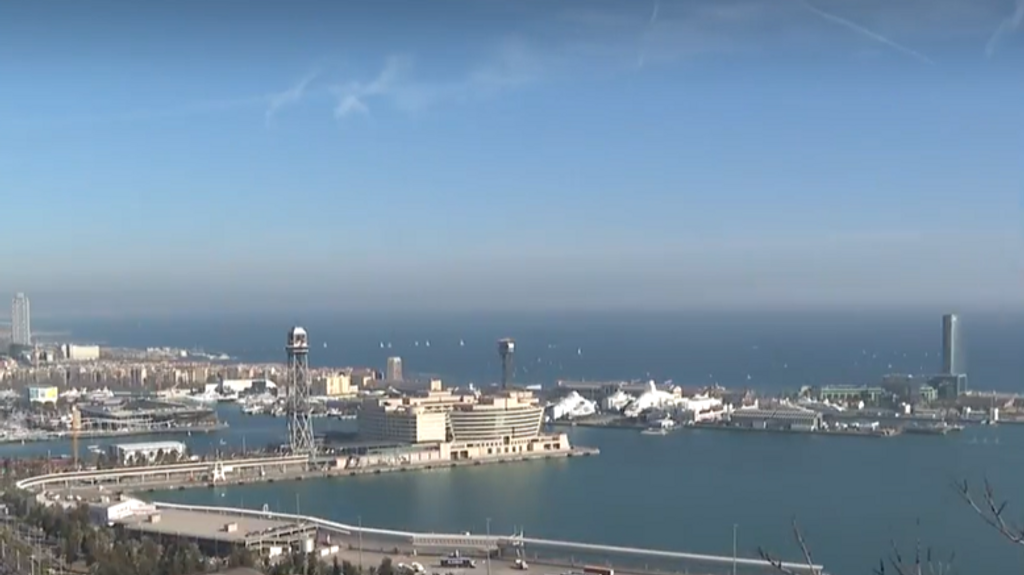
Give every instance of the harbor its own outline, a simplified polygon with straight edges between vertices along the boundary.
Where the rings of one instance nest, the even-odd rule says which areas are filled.
[[[511,535],[492,534],[489,519],[484,533],[458,532],[421,532],[375,528],[357,524],[346,524],[311,515],[273,511],[266,507],[260,510],[214,506],[183,505],[133,497],[129,491],[80,493],[68,491],[69,481],[89,481],[78,473],[75,478],[48,476],[29,478],[18,483],[18,488],[35,492],[44,504],[57,507],[85,505],[105,523],[120,529],[128,536],[156,536],[162,539],[177,538],[194,543],[205,553],[215,557],[229,555],[236,549],[245,549],[271,561],[296,550],[324,559],[336,556],[359,564],[387,557],[394,561],[421,562],[458,571],[474,568],[481,563],[500,571],[511,569],[522,570],[530,563],[541,566],[562,567],[598,575],[614,575],[615,571],[636,575],[679,573],[704,575],[738,573],[753,575],[774,572],[776,567],[763,559],[734,555],[723,556],[528,537],[521,531]],[[825,573],[821,565],[784,562],[782,566],[794,573],[818,574]],[[285,464],[285,459],[260,462],[253,460],[235,463],[243,465]],[[133,471],[121,470],[110,473],[127,477]],[[298,463],[294,457],[286,463]]]

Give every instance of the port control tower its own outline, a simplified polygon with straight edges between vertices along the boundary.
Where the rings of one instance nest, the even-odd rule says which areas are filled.
[[[301,327],[295,326],[288,332],[286,347],[288,371],[288,380],[287,401],[289,445],[292,453],[315,455],[315,442],[312,423],[311,386],[308,365],[308,357],[309,345],[307,332]]]
[[[511,384],[514,366],[513,359],[514,358],[515,344],[514,340],[510,338],[503,338],[498,341],[498,350],[501,361],[502,370],[501,381],[501,389],[508,389],[509,385]]]

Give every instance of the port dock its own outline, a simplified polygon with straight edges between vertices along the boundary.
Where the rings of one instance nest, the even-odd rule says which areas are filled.
[[[472,459],[439,461],[435,460],[396,462],[364,466],[354,465],[351,457],[323,456],[316,457],[285,455],[182,463],[176,464],[53,473],[23,480],[16,485],[24,489],[57,489],[70,490],[93,489],[98,486],[113,487],[124,490],[180,489],[281,481],[289,481],[328,477],[350,477],[362,475],[436,470],[487,465],[499,465],[520,462],[591,456],[601,453],[597,448],[574,447],[569,450],[545,453],[505,455]]]
[[[356,563],[374,564],[385,556],[397,561],[415,561],[435,566],[440,558],[453,551],[491,563],[494,571],[514,570],[515,559],[526,560],[540,568],[579,572],[583,565],[610,565],[624,575],[670,574],[768,574],[775,568],[762,559],[701,554],[525,537],[522,533],[508,536],[461,533],[422,533],[355,526],[311,516],[270,511],[266,505],[260,510],[146,502],[127,493],[180,481],[182,487],[266,480],[266,469],[275,469],[291,478],[321,475],[306,456],[281,456],[94,471],[78,471],[37,476],[17,482],[17,487],[38,492],[54,503],[85,504],[109,515],[109,521],[121,526],[126,534],[178,537],[199,543],[203,549],[220,555],[241,546],[271,557],[297,548],[315,552],[328,562],[333,556]],[[820,573],[821,567],[787,563],[790,572],[803,574]],[[212,483],[186,481],[187,477],[215,479]],[[513,460],[495,458],[491,464],[509,463]],[[459,462],[454,466],[475,465],[479,462]],[[594,452],[579,449],[580,456]]]

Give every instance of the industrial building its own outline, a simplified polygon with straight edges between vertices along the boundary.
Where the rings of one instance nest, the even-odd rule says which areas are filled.
[[[111,457],[124,464],[151,463],[157,461],[163,457],[172,454],[174,459],[179,460],[184,458],[187,452],[187,447],[184,443],[175,441],[161,441],[157,442],[148,442],[109,445],[108,452]]]
[[[818,412],[788,405],[782,405],[766,408],[744,408],[735,410],[729,416],[731,426],[753,429],[767,430],[816,431],[822,427],[822,415]]]
[[[884,398],[888,397],[892,394],[882,386],[875,386],[834,385],[830,386],[823,386],[814,390],[814,395],[821,401],[826,401],[838,404],[848,404],[862,401],[868,404],[876,404]]]

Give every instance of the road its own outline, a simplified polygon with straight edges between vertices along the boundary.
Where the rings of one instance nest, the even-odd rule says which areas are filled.
[[[385,557],[390,557],[396,566],[400,563],[409,564],[417,562],[423,565],[427,573],[431,575],[502,575],[522,575],[523,571],[515,568],[512,561],[503,559],[493,559],[488,570],[486,558],[476,558],[477,568],[456,569],[440,566],[441,555],[410,554],[404,551],[397,554],[365,550],[361,553],[362,565],[367,569],[371,566],[379,565]],[[539,575],[559,575],[565,573],[569,570],[555,566],[542,566],[533,564],[529,572]],[[348,561],[357,566],[360,566],[360,554],[358,550],[353,550],[343,547],[336,555],[339,561]],[[333,560],[333,556],[322,558],[329,563]]]

